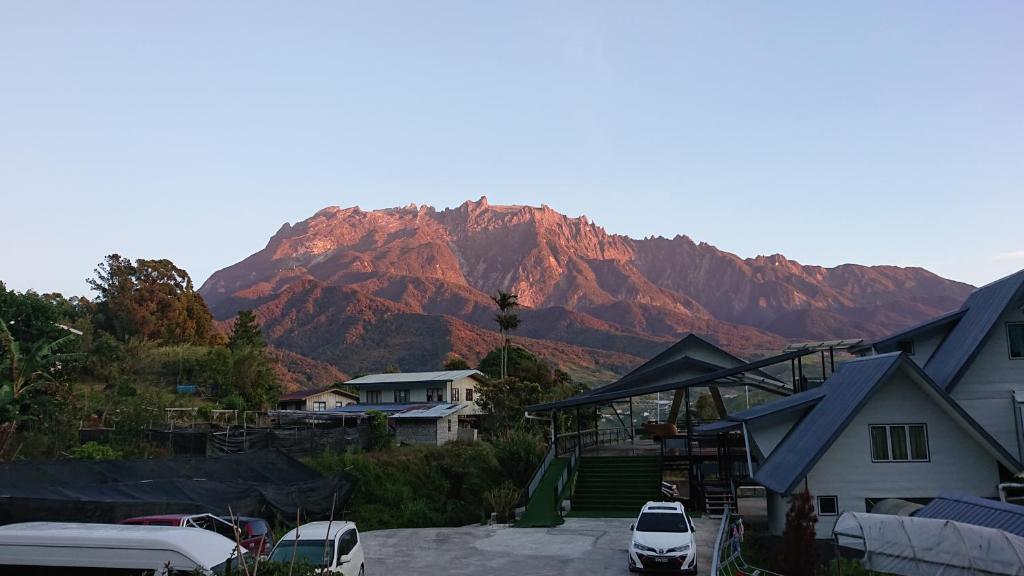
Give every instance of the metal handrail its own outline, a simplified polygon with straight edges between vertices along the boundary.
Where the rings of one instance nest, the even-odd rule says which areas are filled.
[[[722,517],[716,537],[712,554],[712,560],[710,574],[713,576],[718,576],[719,572],[721,554],[726,532],[728,528],[730,517],[730,506],[727,504],[724,508]]]
[[[533,494],[539,485],[555,456],[555,447],[552,443],[543,460],[534,473],[528,486],[527,493],[527,499],[532,498]]]

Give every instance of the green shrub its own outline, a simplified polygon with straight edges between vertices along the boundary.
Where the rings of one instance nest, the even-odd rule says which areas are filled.
[[[510,523],[514,518],[514,510],[520,498],[520,489],[515,486],[512,482],[507,481],[498,486],[488,491],[485,495],[485,499],[492,511],[495,512],[497,522],[502,523]]]
[[[97,460],[114,460],[122,458],[122,453],[109,446],[93,441],[91,441],[79,446],[72,448],[69,452],[72,458],[78,459]]]
[[[450,443],[443,446],[405,446],[385,451],[351,454],[324,454],[311,459],[311,465],[327,475],[345,471],[358,479],[355,490],[343,518],[357,522],[362,530],[409,527],[459,526],[477,522],[481,513],[487,506],[484,495],[501,483],[503,475],[492,446],[484,442],[471,443]]]
[[[525,487],[543,457],[544,449],[544,442],[539,436],[525,429],[513,429],[501,433],[491,441],[494,447],[496,457],[506,477],[518,487]]]

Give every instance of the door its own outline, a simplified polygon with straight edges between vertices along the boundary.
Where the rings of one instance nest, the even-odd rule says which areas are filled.
[[[362,548],[359,542],[358,532],[353,528],[347,530],[338,537],[337,546],[337,557],[336,561],[340,572],[345,576],[359,576],[361,567],[363,566],[364,560]]]

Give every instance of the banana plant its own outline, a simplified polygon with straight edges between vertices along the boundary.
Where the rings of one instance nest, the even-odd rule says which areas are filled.
[[[68,335],[52,341],[40,341],[33,345],[27,354],[22,352],[20,345],[13,337],[5,322],[0,320],[0,399],[0,459],[6,451],[17,429],[19,420],[23,419],[20,409],[22,398],[26,393],[39,386],[49,383],[57,383],[60,372],[69,363],[81,357],[79,353],[62,353],[58,351],[74,339],[74,335]]]

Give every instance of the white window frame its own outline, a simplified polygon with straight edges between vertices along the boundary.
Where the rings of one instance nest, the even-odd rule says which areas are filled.
[[[321,412],[326,411],[327,407],[326,401],[313,401],[313,411],[317,412]]]
[[[923,463],[930,462],[930,443],[927,424],[922,422],[909,423],[875,424],[869,425],[869,446],[871,461],[874,463]],[[893,458],[892,427],[900,427],[904,428],[908,460],[898,460]],[[926,454],[924,459],[917,459],[913,458],[910,437],[910,428],[918,426],[922,427],[924,431],[925,447]],[[876,428],[884,428],[886,431],[886,437],[888,453],[888,459],[875,459],[872,431]]]
[[[825,495],[823,496],[817,496],[816,501],[816,512],[818,516],[839,516],[839,510],[838,495]],[[832,499],[835,503],[834,507],[835,511],[834,513],[826,513],[822,512],[821,503],[822,499]]]
[[[406,403],[410,402],[411,394],[409,389],[394,389],[394,403]],[[404,399],[400,401],[399,398],[400,395],[404,397]]]
[[[367,396],[367,404],[379,404],[383,403],[383,395],[381,390],[368,390],[366,394]]]
[[[1006,325],[1007,353],[1010,360],[1024,360],[1024,356],[1014,356],[1012,352],[1010,334],[1011,327],[1018,326],[1024,327],[1024,322],[1007,322]]]

